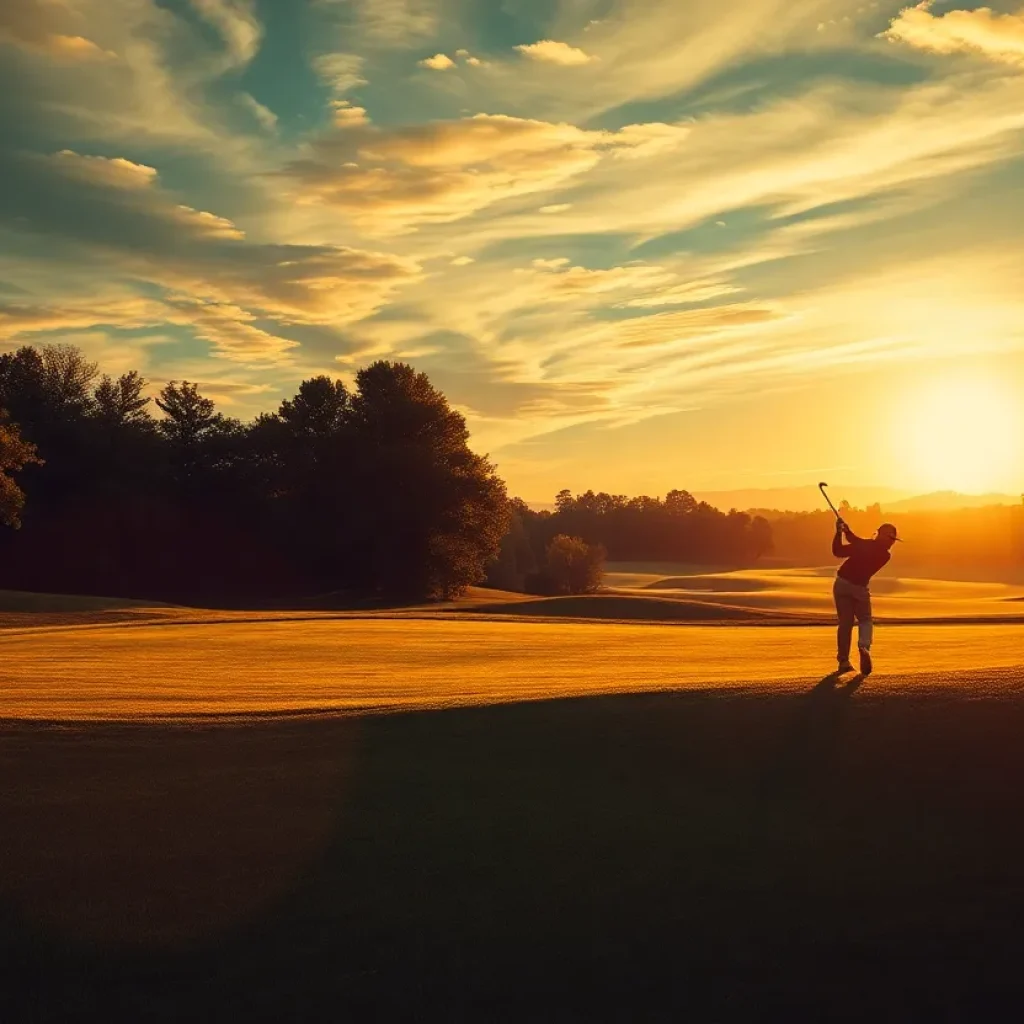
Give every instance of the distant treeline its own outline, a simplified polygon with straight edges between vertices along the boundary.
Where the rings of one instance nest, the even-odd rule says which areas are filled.
[[[728,514],[696,499],[685,490],[671,490],[664,499],[645,496],[633,497],[588,491],[577,496],[565,489],[556,496],[555,511],[535,511],[518,499],[512,499],[513,518],[498,564],[491,569],[491,583],[510,589],[543,589],[544,583],[535,576],[544,563],[549,544],[559,534],[579,538],[590,545],[602,547],[611,561],[671,561],[736,567],[749,566],[773,550],[772,527],[766,518],[732,510]]]
[[[401,598],[449,596],[482,579],[508,529],[511,512],[505,488],[488,460],[470,451],[465,421],[423,375],[404,364],[379,361],[357,373],[354,391],[325,376],[309,379],[278,410],[247,423],[222,415],[194,383],[170,382],[151,403],[144,378],[134,371],[112,380],[72,346],[50,346],[0,354],[0,519],[21,530],[0,528],[0,588],[188,600],[276,598],[333,592]]]
[[[1024,505],[926,511],[902,513],[885,511],[884,506],[875,505],[864,509],[842,507],[841,512],[860,536],[871,536],[882,522],[893,522],[905,543],[896,546],[890,571],[905,575],[920,573],[945,573],[956,578],[993,579],[1024,578]],[[828,549],[834,520],[831,512],[783,513],[766,510],[760,513],[771,522],[776,558],[796,565],[827,564],[831,561]]]

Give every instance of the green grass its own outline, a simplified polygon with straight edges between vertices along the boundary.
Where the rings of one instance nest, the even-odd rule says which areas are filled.
[[[807,689],[802,692],[650,694],[330,721],[280,722],[242,728],[118,727],[8,729],[0,738],[0,953],[6,966],[5,1020],[811,1020],[1010,1019],[1019,984],[1018,933],[1024,898],[1019,872],[1024,842],[1019,796],[1024,780],[1024,707],[1019,670],[986,674],[988,699],[975,700],[969,676],[959,692]]]

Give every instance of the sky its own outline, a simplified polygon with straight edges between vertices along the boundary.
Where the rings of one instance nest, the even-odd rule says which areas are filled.
[[[404,360],[423,370],[467,419],[474,449],[490,454],[513,494],[542,503],[563,487],[633,494],[801,486],[825,479],[904,490],[1024,491],[1024,288],[1024,6],[1013,2],[904,4],[875,0],[30,0],[0,3],[0,351],[26,344],[75,343],[112,374],[138,368],[156,390],[169,380],[194,380],[229,414],[245,418],[275,408],[306,378],[323,372],[347,380],[375,358]]]

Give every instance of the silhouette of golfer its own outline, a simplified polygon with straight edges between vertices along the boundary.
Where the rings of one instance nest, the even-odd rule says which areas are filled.
[[[890,549],[898,539],[896,527],[889,523],[880,526],[875,537],[869,540],[857,537],[843,520],[838,518],[832,546],[833,556],[846,559],[838,571],[834,586],[834,598],[839,620],[838,635],[838,672],[842,673],[854,670],[849,660],[854,620],[858,625],[858,642],[861,674],[866,677],[871,674],[873,666],[870,652],[873,636],[873,624],[871,598],[869,587],[871,578],[891,560]]]

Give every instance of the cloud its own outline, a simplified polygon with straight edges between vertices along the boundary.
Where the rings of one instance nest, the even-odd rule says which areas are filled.
[[[515,47],[517,51],[534,60],[549,63],[565,66],[577,66],[589,63],[595,58],[578,48],[573,47],[563,42],[551,40],[544,40],[531,44],[519,45]]]
[[[78,149],[87,141],[129,140],[134,149],[148,144],[202,147],[225,164],[243,148],[229,129],[237,117],[236,90],[207,91],[210,85],[235,68],[253,52],[255,29],[246,37],[240,9],[228,4],[210,6],[210,10],[239,22],[228,41],[212,40],[206,28],[151,0],[1,0],[0,5],[0,37],[15,41],[20,52],[0,59],[0,134],[16,125],[21,138],[27,133],[49,149],[74,141]],[[85,37],[91,45],[66,41]],[[65,59],[91,55],[103,59]]]
[[[124,159],[82,155],[70,150],[63,150],[51,156],[32,161],[38,167],[46,165],[52,170],[56,179],[80,183],[93,189],[95,197],[101,203],[110,197],[115,197],[120,209],[158,222],[171,231],[180,230],[185,235],[197,239],[242,239],[244,233],[228,219],[171,201],[153,188],[158,178],[154,168]]]
[[[361,319],[380,309],[397,288],[417,278],[420,269],[415,262],[383,253],[343,246],[260,243],[247,242],[243,231],[228,219],[181,204],[160,186],[155,169],[123,159],[87,156],[65,150],[48,158],[16,159],[2,168],[15,186],[12,193],[0,193],[0,226],[53,238],[67,258],[90,264],[97,274],[131,279],[160,289],[167,322],[191,325],[195,334],[211,342],[219,353],[230,358],[277,360],[293,345],[253,322],[260,318],[290,322],[341,324]],[[46,320],[41,312],[16,314],[20,331]],[[154,317],[154,306],[147,305],[146,318]],[[85,327],[84,315],[73,322]]]
[[[101,58],[106,55],[102,48],[88,38],[74,31],[72,26],[81,27],[85,19],[76,18],[74,13],[53,0],[5,0],[0,7],[0,42],[6,41],[25,48],[39,51],[52,58],[74,61]]]
[[[579,129],[575,126],[497,115],[478,114],[473,117],[391,128],[362,125],[351,131],[348,120],[313,144],[306,159],[291,162],[282,173],[297,184],[299,200],[320,202],[344,211],[363,229],[376,234],[407,230],[421,223],[443,223],[457,220],[500,201],[554,189],[596,167],[606,156],[652,146],[652,135],[636,125],[618,132]],[[654,134],[657,149],[682,142],[689,128],[661,125]]]
[[[640,318],[624,325],[616,343],[622,348],[648,348],[666,345],[675,345],[682,339],[708,335],[731,329],[767,324],[784,318],[778,310],[750,305],[726,305],[709,308],[675,312]]]
[[[354,30],[368,45],[387,48],[398,48],[435,33],[439,23],[438,0],[321,0],[328,7],[341,7],[354,21]]]
[[[98,327],[112,327],[131,329],[156,326],[166,320],[166,308],[159,302],[138,296],[128,296],[119,298],[100,300],[64,300],[50,304],[0,304],[0,342],[8,342],[28,335],[57,331],[65,332]]]
[[[192,7],[219,31],[227,46],[227,62],[229,67],[240,67],[249,63],[258,52],[262,36],[262,27],[255,15],[252,0],[190,0]]]
[[[332,101],[333,115],[332,121],[335,128],[345,130],[363,126],[369,123],[366,109],[343,100]]]
[[[283,361],[288,352],[298,347],[298,342],[255,326],[252,322],[258,318],[254,313],[230,303],[179,298],[169,302],[165,318],[170,322],[189,327],[195,337],[205,340],[223,357],[242,362],[257,362],[265,364]]]
[[[275,132],[278,126],[278,116],[266,106],[262,104],[248,93],[243,92],[237,97],[240,103],[253,117],[266,132]]]
[[[675,284],[677,280],[673,272],[663,267],[641,263],[602,269],[592,269],[581,266],[573,266],[567,258],[545,259],[532,260],[532,271],[521,267],[518,273],[540,275],[547,300],[557,302],[569,297],[582,296],[603,296],[624,290],[642,290],[646,292]]]
[[[553,219],[534,210],[504,209],[466,225],[462,245],[481,247],[513,234],[521,240],[559,233],[627,234],[642,241],[718,220],[745,208],[768,208],[777,216],[793,215],[827,205],[898,194],[905,205],[933,203],[957,182],[958,176],[1020,154],[1020,133],[1024,126],[1024,83],[1019,76],[984,77],[931,81],[900,89],[864,84],[856,91],[831,83],[745,111],[703,117],[692,123],[672,126],[627,126],[618,133],[620,145],[572,178],[572,207]]]
[[[926,2],[902,11],[882,36],[892,41],[905,43],[913,47],[938,53],[973,52],[982,54],[994,60],[1024,65],[1024,8],[1018,14],[1000,14],[986,7],[969,10],[952,10],[937,15],[932,13],[933,3]]]
[[[566,203],[560,204],[552,204],[541,207],[539,212],[548,215],[552,215],[562,213],[572,208],[572,204]]]
[[[49,159],[59,174],[85,182],[106,187],[132,190],[147,188],[157,180],[157,172],[155,168],[122,158],[109,158],[98,156],[81,155],[71,150],[62,150]]]
[[[418,62],[419,66],[427,69],[443,71],[455,67],[455,61],[443,53],[439,53],[432,57],[424,59]]]
[[[360,55],[349,53],[336,52],[321,55],[314,59],[313,65],[318,75],[332,90],[336,96],[342,96],[355,89],[367,84],[367,80],[363,77],[364,58]]]

